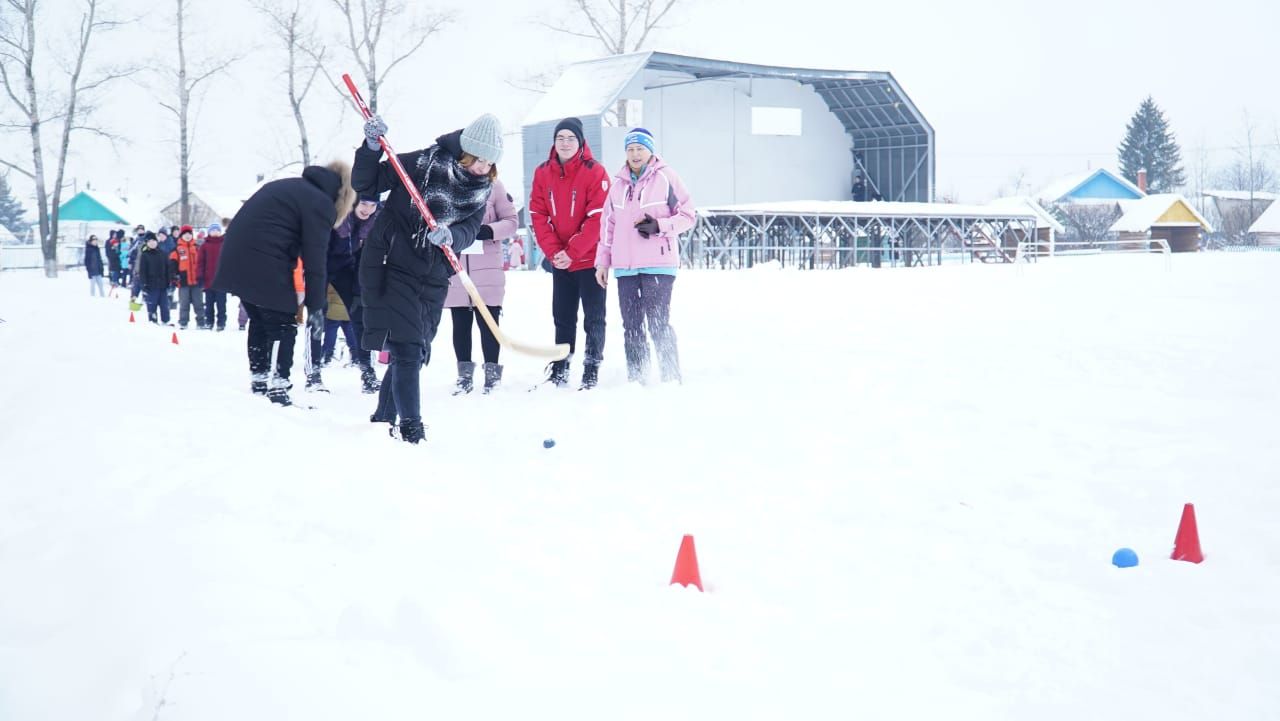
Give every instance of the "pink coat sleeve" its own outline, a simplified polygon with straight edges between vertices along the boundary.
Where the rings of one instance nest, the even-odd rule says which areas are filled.
[[[518,218],[514,204],[504,185],[499,181],[495,181],[491,196],[493,203],[494,215],[496,219],[489,224],[493,232],[493,238],[500,241],[515,236],[518,228]]]
[[[668,168],[663,170],[671,186],[671,192],[675,202],[674,207],[671,208],[672,216],[658,219],[659,230],[663,233],[670,236],[676,236],[692,228],[696,221],[696,211],[689,194],[678,175]]]
[[[595,268],[610,268],[612,260],[612,250],[615,234],[615,220],[614,203],[615,185],[611,186],[606,194],[602,208],[600,224],[600,238],[597,248],[596,259],[594,264]]]

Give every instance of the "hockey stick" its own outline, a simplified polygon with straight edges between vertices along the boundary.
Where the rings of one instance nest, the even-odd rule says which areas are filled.
[[[472,280],[462,267],[452,248],[448,245],[440,245],[440,249],[458,276],[476,308],[500,345],[527,355],[558,360],[566,358],[569,353],[569,345],[564,343],[549,347],[522,343],[505,336],[489,311]],[[380,136],[379,141],[387,158],[430,230],[435,230],[437,226],[435,219],[414,183],[407,174],[384,135]],[[359,111],[367,121],[373,114],[367,106],[349,74],[343,74],[343,79]]]

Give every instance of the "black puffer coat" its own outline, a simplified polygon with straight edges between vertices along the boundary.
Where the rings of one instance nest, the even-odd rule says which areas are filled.
[[[292,315],[298,308],[292,273],[298,260],[302,258],[306,290],[305,305],[311,313],[322,313],[326,297],[326,260],[330,234],[336,219],[335,204],[343,181],[337,173],[321,166],[308,166],[300,177],[277,180],[265,184],[246,201],[225,234],[213,288],[231,292],[247,302]]]
[[[363,294],[365,331],[361,342],[366,349],[378,350],[388,341],[430,344],[441,316],[450,278],[454,272],[440,249],[420,239],[425,231],[422,218],[390,164],[381,160],[381,151],[371,151],[362,143],[356,152],[352,170],[352,187],[358,193],[381,193],[391,190],[366,241],[360,258],[359,279]],[[466,178],[469,188],[428,188],[438,192],[468,192],[471,202],[479,197],[479,206],[465,217],[454,219],[449,224],[454,252],[461,252],[474,241],[483,219],[489,186],[487,178]],[[437,148],[437,162],[455,162],[462,156],[460,130],[438,138],[435,146],[397,156],[416,186],[421,189],[428,170],[425,163],[419,162]],[[445,211],[426,193],[429,207],[439,220],[445,220]]]

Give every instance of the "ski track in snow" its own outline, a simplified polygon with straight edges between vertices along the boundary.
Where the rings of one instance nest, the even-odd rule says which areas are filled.
[[[504,352],[505,386],[493,396],[449,397],[455,371],[447,312],[422,379],[427,444],[410,448],[367,421],[375,397],[361,394],[355,368],[326,369],[330,395],[304,394],[298,342],[294,396],[319,407],[310,413],[278,409],[249,394],[243,332],[220,333],[180,332],[127,322],[126,299],[90,299],[82,270],[48,281],[34,273],[0,273],[0,713],[0,720],[395,719],[1140,719],[1275,718],[1280,668],[1280,450],[1280,335],[1280,253],[1176,256],[1170,272],[1154,257],[1074,258],[1020,268],[983,266],[802,272],[765,267],[739,272],[681,272],[673,306],[686,385],[627,386],[614,290],[600,389],[525,391],[541,379],[541,362]],[[549,275],[510,273],[504,330],[525,341],[551,340]],[[1183,502],[1195,502],[1206,561],[1199,565],[1167,561]],[[682,533],[695,534],[706,593],[666,586]],[[1122,572],[1108,562],[1119,546],[1135,548],[1142,565]]]

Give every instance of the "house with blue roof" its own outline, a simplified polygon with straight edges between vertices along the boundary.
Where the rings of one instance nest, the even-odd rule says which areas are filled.
[[[1082,204],[1111,203],[1141,199],[1147,195],[1143,190],[1117,173],[1105,168],[1101,168],[1065,177],[1048,185],[1037,194],[1036,198],[1043,204]]]

